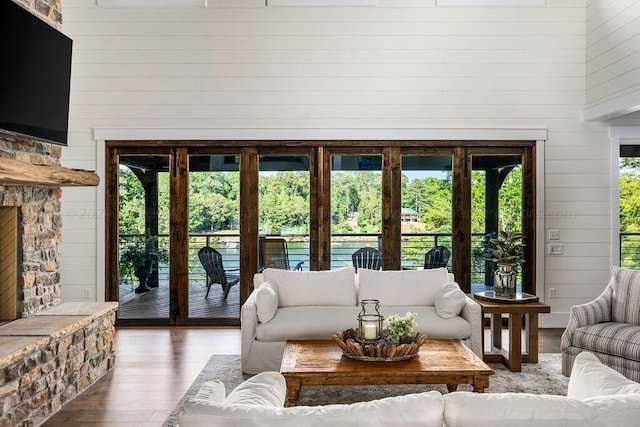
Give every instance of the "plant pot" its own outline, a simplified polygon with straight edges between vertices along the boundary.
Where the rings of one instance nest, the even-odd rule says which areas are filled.
[[[514,269],[514,264],[498,264],[498,268],[494,274],[494,290],[496,295],[513,297],[516,293],[517,275]]]
[[[147,284],[149,277],[152,273],[152,264],[150,263],[142,267],[137,268],[134,273],[137,278],[139,282],[139,286],[133,291],[136,293],[142,293],[150,291],[151,289]]]

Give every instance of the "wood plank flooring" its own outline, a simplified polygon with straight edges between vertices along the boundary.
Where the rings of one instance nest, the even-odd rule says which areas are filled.
[[[241,341],[239,328],[188,327],[151,327],[147,328],[119,327],[116,333],[116,368],[84,393],[65,405],[62,410],[52,416],[43,426],[48,427],[134,427],[160,427],[209,359],[214,354],[240,354]],[[539,333],[539,352],[559,352],[562,329],[541,329]]]

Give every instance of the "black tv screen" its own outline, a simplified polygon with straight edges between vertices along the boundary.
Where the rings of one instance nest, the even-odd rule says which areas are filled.
[[[0,131],[29,137],[34,139],[57,144],[67,145],[70,82],[71,69],[72,40],[11,0],[0,0],[0,16],[2,20],[0,27],[0,120]]]

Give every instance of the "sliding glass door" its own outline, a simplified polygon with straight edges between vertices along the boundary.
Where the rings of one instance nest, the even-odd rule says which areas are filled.
[[[482,240],[501,230],[522,232],[525,236],[525,261],[518,276],[521,290],[535,294],[535,151],[532,142],[494,143],[489,146],[421,141],[364,141],[351,143],[342,141],[246,141],[240,146],[225,141],[155,142],[146,147],[134,142],[108,144],[106,191],[106,286],[107,300],[120,301],[119,324],[220,325],[239,325],[240,308],[253,289],[253,275],[265,268],[316,270],[353,266],[353,254],[360,249],[375,253],[383,270],[447,267],[466,293],[492,287],[493,264],[483,261]],[[142,269],[129,264],[129,250],[139,240],[151,261]]]

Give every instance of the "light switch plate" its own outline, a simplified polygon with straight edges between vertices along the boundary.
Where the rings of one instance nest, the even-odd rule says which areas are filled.
[[[562,255],[563,253],[563,244],[549,244],[548,247],[548,254],[551,255]]]
[[[558,230],[550,230],[548,231],[549,235],[549,240],[559,240],[560,238],[560,231]]]

